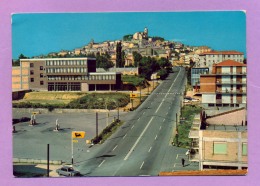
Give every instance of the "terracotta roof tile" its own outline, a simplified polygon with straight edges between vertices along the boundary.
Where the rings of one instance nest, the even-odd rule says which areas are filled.
[[[226,60],[224,61],[219,63],[214,66],[247,66],[247,65],[240,62],[239,62],[232,60]]]
[[[213,54],[214,56],[214,54],[217,55],[243,55],[243,53],[242,52],[234,51],[208,51],[210,52],[205,52],[199,55]]]

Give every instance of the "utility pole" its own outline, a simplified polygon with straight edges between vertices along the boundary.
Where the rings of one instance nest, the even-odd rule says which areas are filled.
[[[98,112],[96,112],[96,138],[98,135]]]
[[[140,86],[140,105],[141,103],[141,84]]]
[[[49,144],[47,144],[47,177],[49,177]]]
[[[117,119],[119,123],[119,103],[117,103],[118,110]]]

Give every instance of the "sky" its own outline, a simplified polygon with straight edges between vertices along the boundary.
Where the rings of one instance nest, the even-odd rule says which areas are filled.
[[[88,44],[92,38],[96,42],[110,41],[122,39],[125,34],[133,34],[147,27],[149,31],[149,36],[159,36],[171,41],[177,41],[192,46],[202,46],[206,45],[215,50],[235,50],[246,53],[246,14],[241,11],[214,11],[210,12],[151,12],[91,13],[54,13],[12,14],[12,58],[17,59],[20,54],[30,57],[53,52],[58,52],[62,50],[72,50]]]

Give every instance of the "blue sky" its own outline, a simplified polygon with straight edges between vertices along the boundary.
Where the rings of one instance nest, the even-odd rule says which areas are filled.
[[[16,60],[20,54],[30,57],[51,52],[58,52],[63,49],[70,50],[87,45],[92,38],[97,42],[120,39],[127,34],[132,34],[138,31],[143,31],[144,27],[149,28],[149,36],[159,36],[163,37],[167,40],[179,41],[185,44],[195,46],[207,45],[216,50],[237,50],[246,53],[246,16],[244,12],[240,11],[229,11],[225,12],[169,12],[109,13],[62,13],[28,14],[14,14],[12,17],[12,48],[13,52],[12,57]]]

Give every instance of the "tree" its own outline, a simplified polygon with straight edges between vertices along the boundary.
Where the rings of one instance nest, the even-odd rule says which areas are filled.
[[[96,67],[99,68],[104,68],[106,71],[110,68],[114,66],[113,62],[110,60],[110,56],[106,54],[99,55],[101,54],[99,53],[97,53],[96,58]]]
[[[129,35],[124,35],[123,37],[123,41],[131,41],[133,37],[133,35],[131,34],[127,34]]]
[[[29,57],[27,57],[22,54],[19,55],[19,60],[22,59],[27,59]]]
[[[139,53],[135,51],[132,53],[134,61],[134,65],[136,68],[142,59],[142,55]]]
[[[123,60],[122,55],[122,49],[121,42],[118,42],[116,46],[116,66],[119,67],[123,67],[123,63],[122,58]]]

